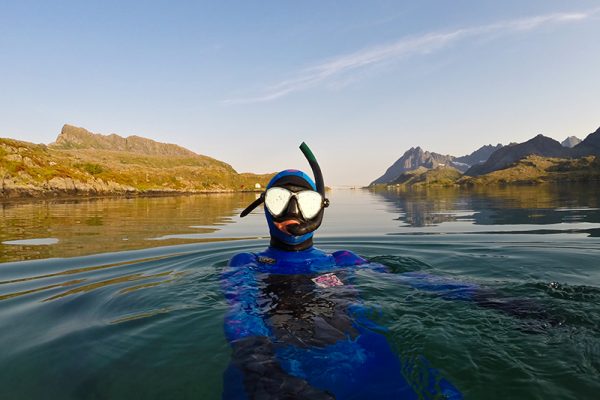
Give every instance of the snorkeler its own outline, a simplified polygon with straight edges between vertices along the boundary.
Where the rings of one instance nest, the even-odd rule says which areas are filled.
[[[286,170],[279,173],[270,181],[264,193],[241,213],[242,218],[263,203],[270,232],[270,245],[264,252],[236,254],[223,275],[223,284],[229,307],[225,322],[225,334],[232,347],[232,360],[224,376],[223,399],[403,399],[432,398],[461,399],[461,393],[433,368],[428,368],[422,382],[408,382],[403,373],[409,366],[403,364],[382,333],[387,330],[367,318],[368,310],[361,304],[359,291],[353,286],[358,269],[365,268],[387,273],[383,265],[370,263],[349,251],[337,251],[329,255],[313,246],[313,233],[321,224],[325,208],[329,205],[320,168],[310,149],[303,143],[300,148],[310,163],[316,183],[302,171]]]

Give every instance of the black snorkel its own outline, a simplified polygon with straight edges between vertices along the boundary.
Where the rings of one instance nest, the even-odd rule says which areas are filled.
[[[315,231],[321,224],[324,213],[324,209],[329,206],[329,201],[325,196],[325,188],[323,176],[319,165],[314,155],[306,143],[302,142],[300,148],[305,157],[308,161],[312,170],[315,179],[315,183],[317,191],[323,198],[323,206],[318,214],[313,218],[300,225],[292,225],[287,229],[295,236],[300,236]]]
[[[325,187],[322,173],[319,165],[314,155],[306,143],[303,141],[299,148],[302,152],[309,163],[315,178],[315,182],[317,191],[322,195],[327,205],[328,202],[325,198]]]
[[[317,192],[321,194],[323,198],[323,207],[317,216],[314,217],[310,222],[303,226],[294,226],[295,230],[290,229],[291,233],[296,237],[315,230],[320,226],[325,208],[329,206],[329,200],[325,198],[325,187],[322,172],[316,158],[306,143],[303,142],[299,147],[307,160],[308,161],[314,175]],[[259,197],[241,212],[240,217],[244,217],[254,210],[257,207],[264,202],[265,192],[262,192]]]

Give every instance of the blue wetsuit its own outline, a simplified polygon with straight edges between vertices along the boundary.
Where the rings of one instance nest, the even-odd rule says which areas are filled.
[[[300,148],[311,165],[316,182],[302,171],[287,169],[274,176],[263,193],[240,214],[242,218],[263,203],[271,240],[270,248],[260,253],[242,253],[233,257],[223,275],[223,286],[229,309],[225,321],[226,336],[232,347],[232,360],[225,373],[223,399],[407,399],[434,398],[461,399],[460,392],[424,361],[425,368],[418,368],[419,382],[407,381],[406,376],[414,376],[415,366],[402,361],[393,351],[384,336],[385,328],[369,320],[370,311],[360,302],[360,294],[354,285],[357,270],[366,269],[387,273],[384,265],[368,262],[347,250],[327,254],[313,247],[313,233],[321,224],[325,208],[329,205],[320,168],[308,146],[303,143]],[[409,272],[401,274],[388,274],[386,278],[452,300],[470,300],[482,307],[497,309],[520,318],[541,317],[546,319],[547,314],[527,301],[505,299],[488,289],[421,272]]]
[[[369,262],[346,250],[328,254],[312,247],[301,251],[284,251],[270,247],[262,253],[242,253],[233,257],[223,275],[224,292],[230,308],[225,321],[226,336],[233,349],[232,361],[226,372],[223,399],[401,399],[436,398],[461,399],[461,394],[433,368],[429,369],[424,387],[416,390],[401,372],[411,366],[404,365],[390,347],[383,333],[386,329],[367,319],[368,311],[361,303],[356,289],[353,284],[357,270],[366,268],[386,273],[385,266]],[[468,297],[475,287],[456,283],[419,272],[389,276],[415,287],[455,298]]]

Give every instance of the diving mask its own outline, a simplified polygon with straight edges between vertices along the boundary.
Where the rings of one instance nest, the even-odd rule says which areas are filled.
[[[299,209],[302,215],[305,219],[312,219],[320,212],[322,208],[328,206],[328,200],[324,199],[320,193],[312,190],[303,190],[298,192],[294,192],[282,187],[272,187],[265,192],[264,202],[268,210],[273,217],[279,217],[286,211],[292,198],[295,198]]]
[[[322,209],[329,206],[329,200],[325,198],[325,187],[321,170],[317,161],[314,155],[307,145],[303,142],[300,147],[301,150],[307,159],[314,174],[316,183],[314,187],[317,191],[309,190],[305,190],[297,192],[292,192],[280,186],[276,186],[270,187],[240,213],[240,217],[244,217],[261,204],[265,202],[269,201],[266,205],[268,212],[275,217],[281,216],[286,209],[292,197],[295,197],[297,203],[304,218],[309,219],[317,217]],[[311,229],[315,230],[320,224],[322,218],[318,218],[318,221],[312,223]],[[271,197],[270,201],[265,198]],[[283,170],[280,174],[287,172]],[[273,179],[277,179],[276,175]]]

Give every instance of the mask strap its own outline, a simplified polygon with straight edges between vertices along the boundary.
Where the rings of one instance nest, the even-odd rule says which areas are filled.
[[[259,198],[257,199],[253,202],[241,212],[240,217],[244,217],[247,215],[262,203],[264,202],[265,194],[265,192],[262,192]]]

